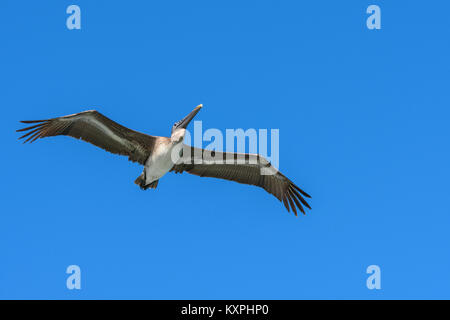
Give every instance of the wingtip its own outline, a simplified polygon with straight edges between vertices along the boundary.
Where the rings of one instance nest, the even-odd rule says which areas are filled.
[[[19,122],[27,124],[32,123],[38,123],[48,121],[46,120],[19,120]]]
[[[297,190],[304,196],[308,198],[311,198],[311,196],[296,185],[295,184],[291,182],[292,186]]]

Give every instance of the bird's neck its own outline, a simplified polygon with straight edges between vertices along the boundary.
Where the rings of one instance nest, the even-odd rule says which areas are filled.
[[[183,142],[185,134],[185,129],[179,129],[175,131],[174,131],[171,136],[171,142],[175,144],[182,142]]]

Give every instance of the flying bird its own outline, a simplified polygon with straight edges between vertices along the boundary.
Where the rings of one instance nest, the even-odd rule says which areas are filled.
[[[304,206],[311,209],[305,198],[311,197],[270,164],[264,157],[254,154],[214,151],[188,146],[183,143],[187,126],[203,106],[199,105],[184,118],[173,125],[170,137],[153,136],[129,129],[113,121],[95,110],[90,110],[60,117],[43,120],[20,121],[24,124],[34,124],[16,131],[26,133],[18,139],[27,139],[23,142],[33,142],[40,138],[62,135],[69,136],[88,142],[107,151],[115,154],[127,156],[130,161],[139,163],[144,166],[143,171],[135,182],[141,189],[156,188],[160,178],[170,171],[177,173],[187,172],[202,177],[213,177],[261,187],[282,202],[288,211],[292,210],[297,216],[297,208],[305,215]],[[272,172],[272,174],[263,173],[264,169]]]

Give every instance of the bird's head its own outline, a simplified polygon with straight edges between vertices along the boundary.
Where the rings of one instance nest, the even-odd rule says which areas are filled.
[[[171,135],[171,140],[175,142],[179,142],[183,141],[185,134],[186,129],[188,125],[191,121],[196,115],[202,107],[202,103],[193,110],[184,118],[183,119],[178,121],[173,125]]]

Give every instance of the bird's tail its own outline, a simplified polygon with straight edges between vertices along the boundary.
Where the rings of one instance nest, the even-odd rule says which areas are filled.
[[[134,182],[136,184],[142,189],[144,188],[145,181],[144,177],[144,173],[143,173],[139,176],[138,176]]]
[[[145,174],[143,173],[133,182],[136,184],[143,190],[148,190],[146,189],[151,188],[156,189],[156,188],[158,184],[159,180],[154,181],[149,184],[145,185]]]

